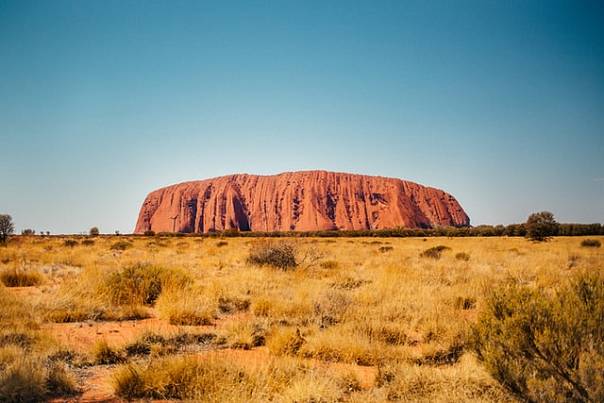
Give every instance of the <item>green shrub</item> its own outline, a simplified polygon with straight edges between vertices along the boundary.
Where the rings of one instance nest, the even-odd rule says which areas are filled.
[[[296,259],[296,246],[294,243],[286,241],[277,241],[266,240],[262,241],[259,241],[253,244],[247,259],[249,263],[257,265],[269,265],[284,270],[292,269],[298,266],[298,263]]]
[[[590,247],[597,248],[601,247],[601,243],[599,240],[593,239],[586,239],[581,242],[581,246],[584,247]]]
[[[507,283],[496,288],[487,299],[486,306],[473,330],[474,347],[479,358],[497,381],[510,392],[520,399],[526,401],[604,401],[604,303],[604,274],[596,272],[577,274],[557,291],[537,289],[512,283]]]
[[[443,251],[449,250],[452,249],[448,247],[443,245],[437,245],[439,246],[432,247],[428,249],[427,249],[420,254],[420,257],[423,257],[435,259],[440,259],[441,256]]]

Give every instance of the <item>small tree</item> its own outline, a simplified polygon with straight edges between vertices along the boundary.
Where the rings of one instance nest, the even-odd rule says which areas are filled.
[[[31,236],[35,235],[35,230],[29,229],[24,229],[23,231],[22,229],[21,235],[27,236]]]
[[[525,225],[527,238],[534,241],[546,241],[551,237],[557,234],[560,225],[555,221],[554,216],[551,212],[543,211],[544,212],[535,213],[530,215]]]
[[[11,216],[6,214],[0,214],[0,243],[6,243],[8,237],[14,233],[14,227]]]
[[[92,236],[97,236],[101,233],[100,232],[98,228],[99,227],[92,227],[89,231],[89,235]]]

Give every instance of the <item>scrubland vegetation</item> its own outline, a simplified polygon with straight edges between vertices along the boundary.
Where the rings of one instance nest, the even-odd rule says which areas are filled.
[[[559,237],[537,244],[520,237],[458,238],[295,238],[279,239],[167,237],[163,236],[97,236],[93,237],[12,236],[0,253],[0,401],[37,401],[57,397],[79,396],[85,399],[176,399],[210,401],[354,401],[604,401],[604,254],[600,246],[602,237]]]

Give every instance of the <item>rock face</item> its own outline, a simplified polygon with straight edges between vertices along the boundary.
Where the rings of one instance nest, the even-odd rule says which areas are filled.
[[[400,179],[321,171],[306,171],[285,173],[269,176],[239,174],[198,181],[187,182],[170,186],[151,192],[146,198],[140,211],[134,233],[142,233],[146,231],[167,232],[202,233],[232,229],[258,231],[364,230],[402,227],[413,228],[427,228],[437,226],[467,226],[471,221],[454,197],[443,191]]]

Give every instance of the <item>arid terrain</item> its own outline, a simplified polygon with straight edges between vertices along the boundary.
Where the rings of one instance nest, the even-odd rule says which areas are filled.
[[[587,272],[602,280],[604,256],[603,248],[581,246],[584,237],[557,237],[547,242],[535,243],[519,237],[463,238],[293,238],[274,240],[241,238],[133,236],[64,237],[58,236],[23,236],[11,238],[7,246],[0,248],[0,371],[0,400],[107,401],[138,398],[166,400],[315,402],[350,401],[515,401],[514,393],[497,381],[486,353],[479,357],[474,339],[481,332],[480,321],[485,321],[493,290],[505,283],[553,295]],[[600,382],[591,372],[596,362],[583,382]],[[265,255],[270,248],[277,248],[277,254]],[[602,236],[588,238],[604,241]]]

